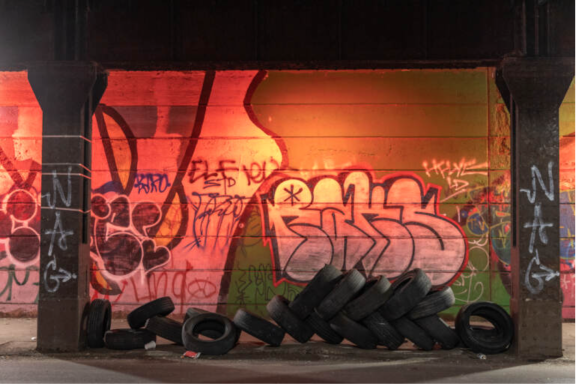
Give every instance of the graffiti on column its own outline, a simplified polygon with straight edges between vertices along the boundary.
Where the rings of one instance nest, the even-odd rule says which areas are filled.
[[[538,167],[534,165],[531,167],[532,179],[532,184],[530,189],[520,189],[520,192],[525,193],[534,210],[534,217],[532,221],[523,224],[523,229],[527,229],[530,233],[530,239],[528,251],[533,256],[527,268],[524,279],[525,287],[533,294],[539,294],[544,288],[545,282],[548,282],[560,275],[559,271],[556,271],[546,266],[540,261],[539,252],[537,245],[537,240],[544,245],[544,253],[545,251],[545,246],[549,244],[546,229],[551,227],[555,224],[546,222],[543,218],[542,205],[542,193],[550,202],[554,202],[554,190],[553,167],[554,163],[551,160],[548,164],[548,174],[547,185]],[[538,185],[543,192],[538,194]]]
[[[74,234],[74,229],[65,229],[61,217],[63,210],[70,209],[72,202],[71,167],[69,167],[66,175],[67,179],[67,188],[65,193],[56,169],[52,171],[52,192],[47,192],[41,196],[46,199],[47,207],[42,207],[51,210],[54,216],[54,223],[53,228],[44,230],[44,234],[50,237],[50,243],[47,255],[52,258],[46,265],[44,269],[43,281],[45,290],[49,293],[53,293],[57,292],[61,284],[77,278],[76,274],[71,273],[63,268],[58,266],[58,259],[57,255],[59,251],[66,251],[68,247],[66,238]],[[58,196],[60,201],[64,207],[58,205]]]

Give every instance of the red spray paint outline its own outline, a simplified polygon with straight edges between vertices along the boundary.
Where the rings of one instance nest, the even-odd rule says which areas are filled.
[[[469,252],[468,239],[460,225],[452,219],[439,213],[440,204],[439,198],[443,187],[430,183],[424,183],[422,177],[412,172],[396,172],[391,174],[383,176],[377,183],[385,185],[387,181],[404,178],[415,179],[419,182],[419,186],[421,191],[420,196],[421,200],[427,197],[424,193],[434,189],[437,191],[428,198],[435,196],[434,209],[435,214],[443,219],[453,224],[461,234],[465,244],[465,255],[462,263],[453,278],[444,284],[433,287],[438,288],[452,285],[460,276],[463,272],[464,267],[468,264],[469,258]],[[265,224],[269,222],[268,218],[268,213],[264,210],[262,198],[259,202],[261,213],[263,213],[264,221],[262,228],[263,245],[269,247],[272,258],[272,263],[273,285],[277,287],[284,282],[294,285],[301,286],[306,286],[308,282],[299,282],[293,281],[285,277],[278,279],[276,265],[276,261],[273,244],[273,240],[267,236]],[[374,180],[374,170],[370,168],[368,169],[358,166],[346,167],[345,171],[338,173],[336,176],[332,175],[316,176],[310,179],[317,180],[328,178],[334,178],[340,181],[352,172],[365,172],[370,180],[371,185]],[[300,180],[309,186],[309,181],[296,177],[291,177],[284,173],[288,177],[275,180],[273,185],[279,185],[283,180],[292,179]],[[272,174],[268,179],[270,180],[275,177],[280,177],[281,174]],[[388,191],[384,190],[387,198]],[[373,192],[371,188],[370,194]]]

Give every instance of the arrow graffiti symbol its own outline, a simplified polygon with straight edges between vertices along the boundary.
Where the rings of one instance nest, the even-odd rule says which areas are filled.
[[[64,283],[77,278],[77,275],[69,272],[67,270],[57,267],[55,256],[54,255],[54,259],[47,264],[44,273],[44,285],[47,292],[52,293],[56,292],[58,290],[61,283]],[[49,273],[49,270],[56,271],[57,269],[59,274],[55,274]],[[55,283],[53,286],[49,284],[50,281]]]
[[[71,279],[75,279],[77,278],[76,274],[73,274],[59,267],[58,272],[61,274],[55,275],[50,275],[50,279],[58,280],[62,282],[67,282]]]
[[[543,289],[544,285],[544,278],[546,282],[547,282],[560,275],[559,271],[555,271],[542,264],[539,259],[538,250],[535,250],[535,255],[529,264],[528,268],[526,272],[525,280],[525,284],[528,289],[532,294],[536,294],[540,293]],[[531,273],[532,267],[534,263],[542,270],[544,270],[544,272]],[[530,280],[530,276],[538,282],[536,287],[532,286]]]

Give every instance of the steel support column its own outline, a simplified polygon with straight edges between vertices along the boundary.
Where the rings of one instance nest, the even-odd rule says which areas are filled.
[[[517,355],[534,358],[562,356],[562,304],[559,274],[560,258],[559,218],[560,214],[559,195],[559,109],[574,75],[574,60],[562,58],[525,58],[504,58],[498,71],[497,83],[511,113],[512,172],[511,185],[513,233],[511,258],[512,284],[511,312],[515,323],[515,347]]]
[[[41,231],[40,278],[38,312],[38,351],[77,351],[85,346],[85,318],[89,301],[89,246],[91,175],[91,128],[92,114],[107,86],[107,75],[93,62],[71,62],[59,61],[30,66],[28,73],[29,81],[43,112]]]

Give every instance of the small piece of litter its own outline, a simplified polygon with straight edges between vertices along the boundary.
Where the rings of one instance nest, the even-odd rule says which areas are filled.
[[[181,358],[185,358],[185,357],[189,358],[198,359],[200,357],[201,353],[199,353],[191,351],[186,351],[181,357]]]
[[[155,341],[152,341],[148,342],[148,343],[144,345],[145,350],[152,350],[156,348],[156,343]]]
[[[487,356],[481,353],[479,353],[478,352],[477,357],[482,360],[486,360],[487,357],[485,357]]]
[[[31,337],[32,342],[33,341],[36,341],[37,339],[37,337]]]

